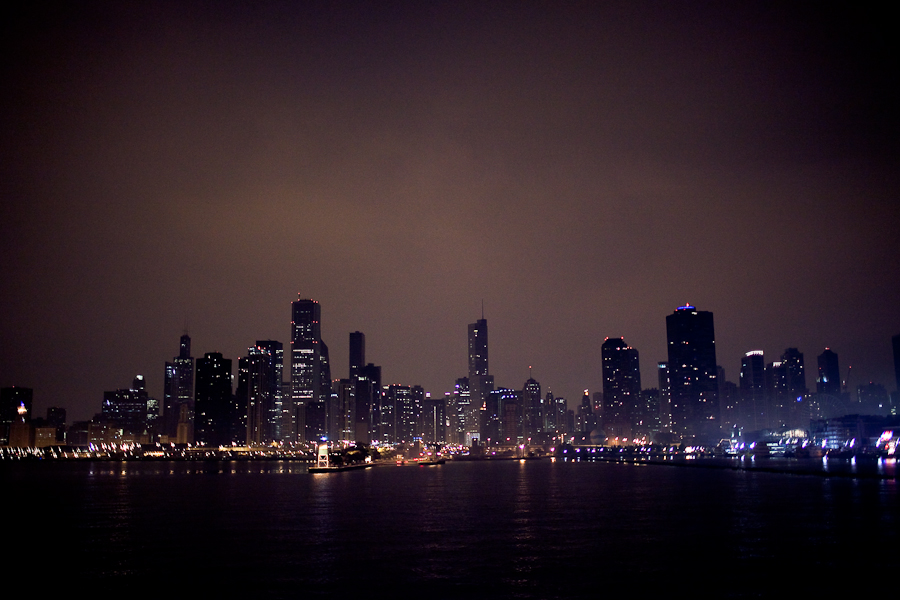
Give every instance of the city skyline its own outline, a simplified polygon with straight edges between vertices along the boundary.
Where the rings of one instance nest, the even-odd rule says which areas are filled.
[[[765,379],[772,377],[772,368],[780,369],[790,361],[798,365],[791,376],[784,374],[775,377],[786,377],[786,383],[794,379],[797,383],[787,385],[798,393],[842,395],[841,382],[833,383],[834,373],[841,373],[837,364],[838,356],[832,348],[826,347],[817,357],[818,367],[804,374],[803,353],[796,348],[787,348],[781,356],[781,360],[766,364],[764,350],[750,350],[741,357],[741,367],[734,378],[726,378],[728,384],[733,384],[737,393],[746,398],[738,415],[726,416],[725,401],[718,398],[718,391],[725,382],[718,382],[717,377],[723,373],[720,362],[715,355],[715,334],[712,323],[712,314],[707,311],[700,311],[690,305],[676,307],[672,314],[666,316],[667,336],[671,353],[675,347],[675,355],[670,354],[666,361],[654,361],[650,368],[656,371],[664,365],[687,361],[687,371],[696,371],[698,367],[704,374],[698,379],[710,379],[709,383],[702,386],[705,391],[690,391],[698,382],[688,382],[681,396],[688,399],[699,393],[701,400],[705,394],[713,393],[711,408],[706,411],[710,414],[699,421],[712,416],[717,422],[716,427],[729,427],[737,417],[742,429],[748,430],[780,427],[768,414],[772,407],[757,407],[757,402],[771,402]],[[633,402],[637,402],[635,394],[639,396],[652,388],[664,393],[661,381],[652,380],[645,385],[641,385],[641,364],[638,350],[626,344],[623,338],[607,338],[601,346],[601,360],[600,369],[602,384],[595,391],[603,394],[602,405],[597,405],[597,414],[605,413],[605,429],[612,432],[610,436],[618,436],[622,430],[630,433],[637,419],[646,418],[648,415],[631,415]],[[311,391],[304,389],[311,386],[313,381],[319,378],[318,369],[309,366],[302,356],[297,363],[296,373],[284,377],[283,382],[294,395],[293,401],[287,390],[282,398],[280,387],[274,379],[264,385],[271,386],[271,403],[284,401],[282,411],[277,412],[286,420],[282,423],[273,413],[270,435],[274,435],[276,424],[284,439],[296,439],[298,428],[307,431],[311,425],[305,424],[305,409],[311,400]],[[488,392],[495,390],[519,390],[519,384],[513,381],[496,383],[488,371],[488,330],[487,319],[482,318],[468,325],[467,359],[469,390],[475,390],[478,386],[473,387],[471,382],[479,377],[484,377],[484,397],[480,403],[487,402]],[[370,364],[365,365],[365,333],[353,330],[349,335],[347,370],[351,378],[343,378],[340,372],[335,373],[331,379],[320,379],[314,388],[330,395],[328,401],[322,396],[316,402],[322,404],[322,410],[328,412],[333,409],[323,407],[331,400],[330,393],[333,386],[339,398],[341,387],[353,383],[360,376],[369,381],[381,381],[381,367]],[[317,301],[302,298],[300,293],[300,298],[291,303],[292,318],[290,326],[294,341],[291,345],[292,351],[303,352],[304,340],[321,344],[325,350],[325,359],[315,358],[314,363],[321,362],[323,374],[330,372],[330,361],[327,357],[327,346],[320,336],[321,326],[321,307]],[[179,392],[176,381],[185,375],[173,378],[173,370],[180,360],[190,360],[189,365],[194,361],[191,357],[191,337],[186,333],[180,337],[180,353],[174,362],[165,362],[165,386],[163,396],[156,397],[157,405],[165,410],[159,416],[159,431],[171,435],[168,431],[174,427],[170,422],[173,418],[176,424],[194,412],[190,409],[180,416],[167,410],[170,405],[177,410],[178,402],[170,403],[170,386],[177,395],[184,396],[187,390]],[[236,363],[250,360],[255,354],[265,354],[273,373],[281,373],[281,349],[284,345],[276,340],[258,340],[248,350],[248,355],[235,357]],[[685,426],[684,421],[694,421],[697,417],[693,414],[694,408],[679,408],[678,392],[673,398],[671,413],[673,432],[695,431],[688,438],[699,433],[699,424],[695,423]],[[439,389],[431,389],[412,382],[385,382],[382,391],[387,395],[389,387],[421,388],[423,394],[439,399],[459,391],[460,378],[456,378],[455,384]],[[227,365],[233,398],[238,402],[242,401],[241,382],[238,372],[231,373],[231,360],[218,352],[207,352],[202,360],[224,360]],[[632,389],[628,393],[635,399],[622,403],[617,391],[623,384],[618,379],[622,374],[622,369],[626,369],[631,373],[625,376],[625,381],[634,378],[634,382],[627,384]],[[528,378],[521,386],[522,399],[526,397],[529,384],[538,384],[538,398],[540,398],[540,383],[532,378],[532,366],[528,366]],[[577,410],[579,401],[575,395],[565,396],[556,392],[555,397],[565,399],[570,410]],[[873,382],[850,383],[845,387],[849,397],[855,400],[856,388]],[[895,380],[886,382],[874,382],[890,392],[897,388]],[[30,413],[38,417],[47,407],[36,405]],[[140,373],[135,376],[135,381],[141,380],[140,389],[144,390],[146,376]],[[189,368],[186,379],[195,379],[195,372]],[[688,354],[681,356],[676,350],[683,345]],[[698,323],[685,322],[684,317],[690,318],[703,320]],[[622,353],[622,357],[613,359],[609,352]],[[245,415],[243,425],[238,428],[244,431],[249,416]],[[262,411],[263,413],[274,411],[276,404]],[[826,380],[824,384],[816,379],[823,374]],[[828,366],[823,368],[824,357],[829,357]],[[897,366],[896,356],[892,354],[892,365]],[[296,379],[301,388],[294,388],[292,383]],[[449,432],[453,430],[455,422],[451,419]],[[669,374],[677,379],[680,375],[676,372]],[[32,392],[27,386],[2,386],[25,388]],[[356,386],[356,395],[362,393],[360,388]],[[187,417],[193,427],[194,417]],[[219,415],[218,420],[224,422],[225,416]],[[67,405],[54,405],[69,410]],[[893,344],[900,336],[892,336]],[[104,398],[113,392],[104,391]],[[477,410],[469,419],[476,419]],[[628,368],[624,366],[622,360],[628,361]],[[588,394],[589,388],[583,388],[584,393]],[[699,342],[700,349],[693,348]],[[224,427],[220,421],[216,427]],[[169,377],[175,380],[170,385]],[[524,400],[520,400],[524,411]],[[482,422],[477,428],[484,428]],[[461,426],[460,431],[465,431],[465,427]],[[529,419],[523,415],[525,423]],[[73,420],[87,420],[83,419],[77,417]],[[195,394],[192,388],[189,394]],[[246,403],[249,398],[242,398]],[[278,363],[276,367],[276,352]],[[703,405],[708,401],[702,400]],[[548,393],[553,394],[548,388]]]
[[[367,359],[382,367],[382,384],[418,385],[442,395],[467,373],[465,325],[483,313],[491,328],[491,371],[497,386],[520,388],[531,375],[547,391],[577,404],[583,389],[601,390],[601,346],[605,338],[624,337],[639,353],[646,388],[656,363],[667,359],[664,317],[686,302],[715,314],[717,362],[736,383],[745,352],[761,349],[771,361],[792,347],[805,354],[808,388],[815,359],[828,346],[840,355],[841,377],[852,366],[851,389],[870,380],[895,390],[891,337],[900,332],[897,87],[888,17],[874,9],[743,2],[720,4],[334,4],[314,6],[90,3],[32,6],[5,21],[2,157],[0,385],[32,388],[36,410],[66,405],[70,420],[90,418],[106,390],[116,390],[141,373],[152,396],[164,399],[164,364],[178,354],[174,341],[187,330],[195,359],[216,351],[236,363],[258,339],[291,343],[286,314],[297,293],[322,303],[321,339],[328,343],[333,378],[348,374],[348,332],[365,331]]]

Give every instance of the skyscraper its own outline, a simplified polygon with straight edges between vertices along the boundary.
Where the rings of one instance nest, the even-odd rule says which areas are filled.
[[[423,441],[430,444],[435,443],[442,444],[447,443],[447,404],[445,398],[432,398],[430,394],[426,392],[421,419],[421,429],[423,433]]]
[[[194,401],[194,360],[191,356],[191,339],[186,333],[181,336],[179,355],[165,365],[165,376],[163,406],[163,434],[168,436],[171,442],[187,443],[192,442]],[[181,430],[181,435],[179,435],[179,425]]]
[[[361,367],[365,365],[365,335],[361,332],[355,331],[350,333],[349,340],[349,362],[350,378],[353,379]]]
[[[641,400],[641,387],[638,351],[624,342],[624,338],[607,338],[601,346],[603,389],[603,427],[608,437],[612,440],[618,438],[621,442],[632,438],[635,426],[635,418],[638,414],[638,404]]]
[[[781,357],[780,369],[774,371],[774,366],[771,380],[773,391],[770,402],[772,409],[772,415],[775,419],[775,425],[790,427],[806,426],[809,421],[809,411],[806,399],[808,392],[806,385],[803,354],[796,348],[787,348]]]
[[[379,438],[380,415],[382,396],[381,367],[368,362],[365,366],[359,368],[356,380],[357,420],[356,427],[356,441],[368,443]]]
[[[131,388],[104,392],[101,412],[104,421],[111,423],[121,428],[128,433],[138,436],[149,432],[152,419],[155,414],[148,395],[142,375],[137,375],[134,379]]]
[[[349,374],[354,386],[355,410],[350,438],[360,443],[369,443],[378,438],[378,431],[381,394],[381,368],[371,363],[365,364],[365,336],[362,332],[356,331],[349,334]]]
[[[672,430],[671,417],[671,383],[669,367],[667,362],[657,362],[657,374],[660,396],[659,406],[660,410],[660,427],[662,432],[670,434]]]
[[[280,342],[270,341],[257,342],[257,346],[248,349],[248,355],[239,359],[238,377],[235,406],[242,418],[236,419],[232,416],[233,428],[232,441],[241,441],[239,433],[242,423],[244,428],[243,438],[247,444],[264,444],[276,439],[276,424],[273,418],[277,413],[275,409],[276,395],[280,390],[279,379],[281,372],[278,362],[280,357],[275,354],[281,346]]]
[[[271,400],[266,417],[265,436],[267,440],[283,440],[282,421],[284,397],[283,382],[283,367],[284,363],[282,342],[272,340],[257,340],[256,347],[268,356],[269,379]]]
[[[451,431],[452,442],[464,445],[471,445],[471,437],[478,437],[478,423],[476,418],[477,414],[471,407],[471,391],[468,377],[463,377],[456,380],[454,390],[452,394],[453,398],[453,402],[456,412],[455,419],[451,419],[455,424],[455,431]]]
[[[194,430],[196,443],[207,446],[216,446],[231,443],[231,425],[230,412],[232,388],[231,384],[232,364],[230,359],[224,359],[220,352],[206,353],[203,358],[197,360],[195,396],[195,421]]]
[[[489,393],[494,389],[493,377],[489,375],[488,358],[488,332],[486,319],[482,318],[473,323],[468,325],[468,357],[470,396],[469,410],[473,413],[466,418],[466,423],[478,423],[479,429],[481,425],[478,413],[487,402]]]
[[[825,348],[822,354],[817,357],[818,372],[817,381],[817,394],[827,394],[836,397],[840,397],[841,393],[841,384],[838,355],[829,348]]]
[[[534,444],[539,441],[544,431],[544,406],[540,383],[531,377],[529,377],[524,386],[521,395],[522,399],[523,421],[523,436],[526,442],[530,439]]]
[[[668,361],[670,372],[673,433],[684,442],[715,443],[720,439],[717,372],[713,314],[707,311],[697,311],[694,306],[686,305],[678,308],[666,318],[667,330]]]
[[[320,319],[320,307],[318,302],[310,299],[298,299],[292,303],[291,368],[291,399],[283,426],[285,439],[292,441],[306,441],[306,407],[311,404],[325,403],[329,401],[331,384],[327,348],[321,340]]]
[[[756,431],[767,427],[767,417],[764,350],[753,350],[745,353],[741,363],[740,380],[739,386],[741,397],[740,422],[748,431]]]

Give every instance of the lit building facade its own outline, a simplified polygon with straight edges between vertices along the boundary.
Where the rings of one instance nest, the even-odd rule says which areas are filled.
[[[281,429],[286,440],[303,442],[308,439],[306,429],[306,407],[312,404],[322,404],[314,409],[318,413],[324,408],[326,413],[331,394],[331,378],[327,347],[322,340],[320,325],[321,315],[320,306],[317,301],[308,299],[299,299],[292,303],[291,342],[291,398],[285,411]]]

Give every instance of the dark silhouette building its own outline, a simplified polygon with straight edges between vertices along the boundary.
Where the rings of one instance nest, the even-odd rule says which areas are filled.
[[[365,336],[362,332],[356,331],[349,334],[349,362],[350,378],[353,379],[356,375],[359,369],[365,365]]]
[[[670,373],[673,433],[677,438],[686,443],[713,444],[720,438],[719,423],[718,389],[713,314],[707,311],[697,311],[694,306],[686,305],[678,308],[666,318],[667,330],[668,361]]]
[[[143,376],[137,375],[134,379],[131,388],[104,392],[101,410],[101,419],[105,422],[120,428],[126,433],[135,436],[141,436],[145,434],[152,437],[153,421],[156,414],[154,403],[147,393]]]
[[[275,424],[272,417],[276,414],[275,405],[275,395],[279,386],[273,385],[279,378],[280,374],[276,367],[276,359],[271,350],[272,345],[281,343],[269,341],[270,348],[264,348],[259,345],[249,348],[247,356],[239,358],[238,377],[234,407],[231,418],[232,426],[232,441],[239,443],[256,444],[265,444],[275,440]]]
[[[447,443],[447,414],[446,412],[447,402],[445,398],[432,398],[430,394],[426,394],[423,406],[421,422],[421,429],[423,433],[423,441],[426,443],[432,443],[443,444]]]
[[[591,433],[597,428],[598,424],[597,415],[592,404],[588,390],[584,390],[583,394],[577,415],[574,415],[574,432],[577,443],[591,443]]]
[[[348,431],[351,440],[361,443],[370,443],[379,438],[381,398],[381,367],[370,363],[366,363],[365,346],[365,336],[362,332],[356,331],[349,334],[349,370],[350,380],[354,387],[353,393],[355,406],[352,425]]]
[[[292,303],[291,368],[291,398],[283,428],[284,438],[293,441],[306,441],[306,407],[311,404],[324,404],[316,409],[318,414],[324,408],[327,415],[327,407],[331,394],[331,378],[327,347],[321,339],[320,320],[321,316],[319,302],[308,299],[299,299]]]
[[[544,418],[545,408],[540,383],[530,377],[525,383],[521,393],[523,418],[522,434],[526,443],[530,441],[536,443],[541,440],[544,430]]]
[[[163,422],[161,433],[167,436],[171,442],[187,443],[193,441],[194,377],[194,360],[191,356],[191,338],[185,333],[181,336],[179,355],[165,365],[165,373],[163,407]]]
[[[488,331],[486,319],[482,318],[473,323],[468,325],[468,374],[470,395],[469,414],[465,420],[468,426],[473,425],[479,428],[477,432],[467,432],[467,437],[473,438],[479,435],[483,438],[485,433],[479,430],[483,419],[479,418],[478,413],[485,405],[491,392],[494,388],[493,376],[489,375],[488,346]]]
[[[382,397],[382,390],[381,367],[370,363],[358,369],[356,380],[356,441],[370,443],[378,438]]]
[[[741,417],[739,421],[747,431],[757,431],[768,427],[766,398],[765,363],[764,350],[753,350],[745,353],[742,359],[739,384],[740,394]]]
[[[866,384],[861,384],[857,386],[858,410],[854,412],[864,415],[888,416],[891,412],[890,399],[886,389],[883,385],[876,383],[870,382]]]
[[[842,391],[838,357],[837,353],[826,347],[822,354],[818,356],[817,362],[818,366],[818,374],[816,382],[818,394],[828,394],[836,397],[840,397]]]
[[[667,362],[657,362],[657,375],[660,397],[659,401],[660,413],[660,422],[661,432],[668,436],[672,433],[671,410],[671,383],[669,367]]]
[[[610,440],[618,440],[618,443],[626,443],[633,438],[636,423],[642,416],[639,406],[642,402],[638,351],[625,343],[624,338],[606,338],[601,347],[603,390],[603,409],[602,413],[603,429]]]
[[[206,353],[202,359],[198,359],[196,364],[195,409],[195,420],[194,429],[195,441],[198,445],[211,446],[227,445],[231,443],[231,425],[232,385],[231,381],[232,369],[232,360],[223,358],[221,352]]]

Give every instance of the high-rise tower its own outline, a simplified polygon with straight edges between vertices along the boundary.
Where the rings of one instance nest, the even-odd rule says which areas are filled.
[[[291,441],[306,441],[306,408],[310,405],[328,404],[331,392],[331,380],[327,346],[322,342],[320,324],[320,307],[318,301],[307,299],[298,299],[292,303],[291,368],[291,401],[285,416],[286,420],[283,424],[285,438]]]
[[[247,356],[239,359],[238,378],[235,404],[242,413],[240,421],[233,419],[233,441],[241,441],[239,434],[243,433],[246,444],[265,444],[277,438],[276,404],[280,399],[280,379],[282,370],[281,343],[273,340],[257,341],[257,346],[249,348]],[[244,432],[239,431],[242,423]]]
[[[712,312],[696,310],[694,306],[686,305],[678,308],[666,318],[667,330],[668,361],[670,372],[673,433],[685,442],[716,443],[719,437],[719,418],[717,368],[713,316]]]
[[[641,400],[641,386],[638,351],[625,343],[623,338],[607,338],[601,346],[603,387],[603,426],[608,437],[612,439],[619,438],[620,441],[632,439],[638,405]]]
[[[205,354],[203,359],[197,359],[195,397],[195,424],[194,429],[195,441],[199,444],[210,446],[231,444],[231,425],[230,412],[232,389],[231,380],[232,368],[231,359],[224,359],[221,353],[214,352]]]
[[[468,325],[468,357],[470,396],[469,410],[473,412],[465,418],[468,425],[478,423],[479,430],[481,425],[479,421],[478,415],[488,398],[489,393],[495,388],[493,378],[488,371],[488,332],[486,319],[482,318]],[[478,437],[476,432],[467,432],[467,437]]]
[[[275,340],[257,340],[256,347],[268,355],[270,374],[269,379],[271,402],[266,419],[267,423],[265,432],[268,439],[283,440],[282,427],[283,404],[285,400],[283,386],[283,368],[284,364],[283,349],[283,344]]]
[[[817,393],[831,395],[837,398],[841,396],[841,383],[839,367],[838,354],[826,347],[822,354],[818,356],[817,362],[818,366],[817,387]]]
[[[739,384],[740,394],[740,423],[748,430],[755,431],[767,427],[767,417],[765,375],[765,362],[763,350],[753,350],[745,353],[741,363],[740,380]]]
[[[163,434],[168,435],[170,442],[186,443],[193,442],[194,396],[194,360],[191,356],[191,339],[186,333],[181,336],[179,356],[175,357],[172,362],[166,362],[163,407]]]
[[[533,444],[539,442],[544,431],[544,409],[543,400],[540,383],[529,376],[529,378],[525,383],[521,394],[522,400],[523,424],[523,436],[526,441],[531,440]]]
[[[350,378],[353,379],[357,374],[360,368],[365,365],[365,334],[359,331],[350,332],[349,341],[349,362]]]

